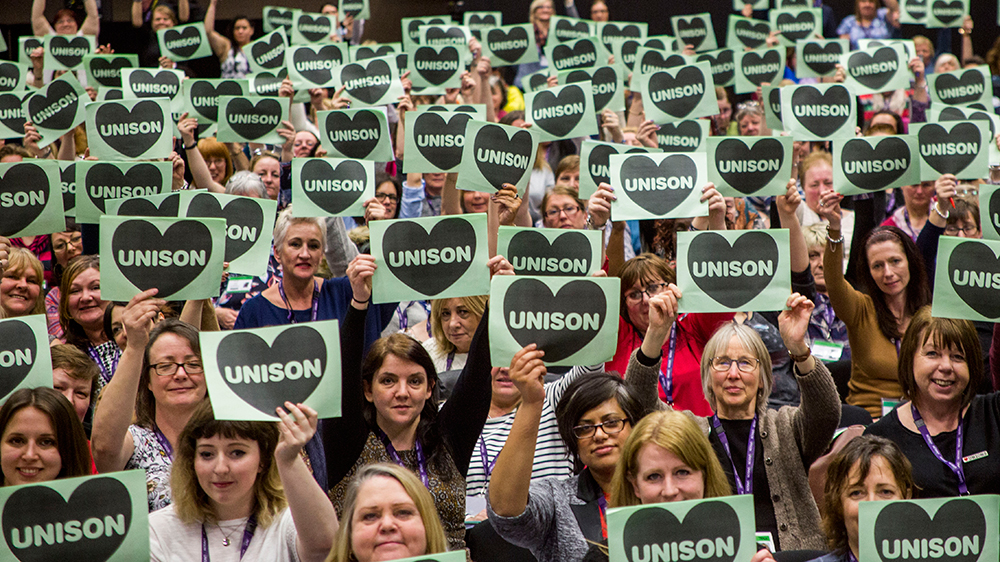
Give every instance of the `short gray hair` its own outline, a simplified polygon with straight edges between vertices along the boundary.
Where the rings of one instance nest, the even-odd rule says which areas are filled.
[[[712,385],[712,360],[726,349],[733,338],[737,338],[742,346],[759,361],[759,377],[755,408],[758,415],[763,414],[767,408],[767,401],[773,385],[772,365],[770,355],[759,335],[752,327],[734,322],[728,322],[719,327],[704,347],[701,363],[701,375],[704,395],[714,411],[718,409]]]
[[[318,230],[320,234],[321,250],[325,255],[327,240],[327,226],[324,218],[316,217],[297,217],[293,215],[292,209],[292,205],[290,205],[280,212],[276,221],[273,233],[273,246],[275,253],[284,245],[288,230],[291,226],[296,225],[303,224],[315,226]]]
[[[225,187],[225,193],[227,194],[254,197],[257,198],[268,199],[266,188],[260,178],[256,173],[249,171],[239,171],[231,176]]]

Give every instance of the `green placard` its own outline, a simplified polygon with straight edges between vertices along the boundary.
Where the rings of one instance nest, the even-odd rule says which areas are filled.
[[[643,39],[647,36],[648,24],[644,22],[630,22],[608,21],[606,22],[597,22],[597,35],[601,40],[609,51],[613,51],[613,45],[628,39],[639,40]]]
[[[371,241],[371,252],[378,266],[373,277],[373,303],[380,303],[482,295],[489,293],[489,280],[486,214],[476,213],[451,216],[373,221],[370,225]]]
[[[4,37],[0,34],[0,53],[6,52],[8,50],[8,46],[6,41]]]
[[[374,161],[331,158],[293,158],[292,163],[292,195],[295,216],[316,217],[339,216],[364,216],[364,202],[374,196],[375,189],[374,178]]]
[[[22,92],[29,88],[27,79],[30,66],[14,62],[0,61],[0,92]]]
[[[226,241],[224,261],[229,263],[229,273],[262,276],[266,275],[272,242],[272,238],[277,210],[277,201],[266,199],[215,193],[190,191],[183,193],[182,202],[184,206],[178,216],[196,219],[205,218],[220,218],[226,221],[225,237]]]
[[[75,169],[76,161],[65,161],[59,160],[61,191],[63,200],[64,214],[67,217],[75,217],[76,191],[76,182]]]
[[[491,305],[489,313],[491,363],[496,366],[509,365],[514,355],[526,345],[534,343],[546,353],[542,360],[548,365],[586,365],[605,362],[613,357],[616,348],[620,295],[620,279],[591,277],[511,276],[494,276],[490,288]]]
[[[615,62],[623,65],[627,70],[632,71],[636,60],[638,51],[644,47],[661,51],[665,53],[679,53],[679,43],[674,37],[667,35],[652,36],[642,40],[627,39],[623,41],[616,41],[613,45],[613,53],[615,58]]]
[[[483,31],[502,26],[502,12],[496,11],[466,11],[463,15],[463,24],[468,27],[473,34],[482,42],[483,40]]]
[[[317,121],[320,127],[321,142],[330,157],[350,158],[385,162],[392,161],[394,157],[385,109],[378,107],[371,108],[322,111],[317,113]],[[404,166],[409,160],[409,156],[404,161]],[[407,116],[413,112],[407,112]]]
[[[454,551],[452,552],[448,552],[436,554],[428,554],[404,559],[400,559],[394,562],[462,562],[465,558],[465,554],[460,551]]]
[[[578,39],[596,36],[597,28],[597,23],[589,20],[555,15],[552,15],[550,19],[550,36],[554,37],[555,42],[561,43],[574,41]]]
[[[207,193],[207,191],[186,190],[182,191],[167,192],[155,195],[139,196],[129,198],[109,199],[104,201],[106,215],[117,216],[150,216],[172,218],[181,217],[181,209],[194,194]],[[182,206],[182,198],[186,199]]]
[[[492,66],[496,67],[520,65],[521,64],[537,62],[539,58],[533,27],[531,24],[520,24],[481,30],[483,51],[483,56],[489,57]]]
[[[364,45],[350,46],[349,50],[350,60],[352,62],[383,56],[390,56],[402,53],[402,44],[398,42],[390,43],[379,43]]]
[[[767,84],[777,85],[783,76],[785,65],[785,47],[777,47],[776,48],[762,49],[740,52],[736,52],[736,73],[734,86],[735,92],[739,94],[756,92],[757,87]]]
[[[731,48],[741,50],[745,48],[754,49],[765,45],[771,31],[771,24],[767,21],[730,14],[728,18],[726,45]]]
[[[528,93],[545,89],[548,87],[547,80],[550,74],[549,68],[544,68],[540,70],[525,76],[522,79],[522,87],[523,93]]]
[[[781,87],[781,118],[786,130],[791,132],[796,140],[816,141],[853,138],[857,121],[857,107],[854,93],[846,85],[835,83],[790,86]]]
[[[545,44],[545,54],[550,68],[548,72],[558,72],[581,68],[592,68],[606,65],[611,54],[597,37],[588,37],[568,42]]]
[[[87,83],[95,87],[104,88],[122,88],[121,68],[134,68],[139,66],[137,54],[97,54],[84,56],[83,65],[86,75]]]
[[[780,45],[787,47],[794,47],[799,40],[822,38],[822,10],[818,8],[811,8],[799,9],[777,9],[769,11],[769,16],[771,28],[779,31],[778,38]]]
[[[793,141],[792,137],[709,137],[707,147],[708,179],[724,197],[777,196],[786,194],[787,182],[791,176]]]
[[[645,89],[648,76],[656,72],[667,70],[694,63],[693,57],[678,53],[671,53],[665,50],[647,47],[640,47],[635,56],[632,78],[629,85],[631,90],[640,91]]]
[[[725,87],[732,86],[735,81],[735,50],[730,48],[726,48],[698,54],[695,58],[695,62],[705,62],[709,64],[711,68],[713,81],[716,87]]]
[[[292,29],[299,13],[301,13],[302,9],[294,9],[281,6],[264,6],[262,13],[263,32],[268,33],[280,28],[288,35],[292,34]]]
[[[348,62],[348,42],[337,42],[326,44],[311,44],[294,46],[289,48],[286,54],[286,63],[289,76],[295,89],[300,91],[312,88],[323,88],[330,87],[335,81],[334,77],[342,66]]]
[[[102,216],[107,212],[105,201],[111,199],[133,198],[159,194],[170,191],[172,186],[172,163],[168,161],[162,162],[116,162],[84,160],[77,162],[76,171],[76,219],[78,223],[89,224],[97,224]]]
[[[183,111],[184,99],[182,93],[181,83],[185,78],[184,72],[174,69],[128,68],[121,70],[123,93],[124,99],[139,99],[161,97],[167,97],[170,101],[170,108],[172,112],[179,113]]]
[[[444,25],[452,23],[450,17],[444,16],[429,16],[427,17],[417,17],[401,18],[402,45],[404,49],[413,44],[421,44],[420,26],[429,25]]]
[[[214,123],[218,121],[218,104],[220,96],[245,96],[250,94],[249,87],[247,80],[237,79],[188,79],[183,82],[184,112],[195,118],[201,123]]]
[[[756,552],[754,504],[752,495],[737,495],[710,499],[682,501],[612,509],[607,514],[609,556],[610,562],[635,562],[657,559],[657,553],[663,553],[663,559],[720,560],[749,560]],[[704,553],[703,557],[698,558],[697,553]],[[671,553],[678,555],[668,559]]]
[[[412,47],[408,52],[408,64],[410,71],[410,79],[415,88],[420,88],[422,93],[436,93],[443,94],[446,88],[461,88],[461,76],[464,69],[462,62],[463,56],[461,46],[451,45],[421,45]]]
[[[557,74],[558,83],[562,85],[574,83],[587,82],[591,84],[595,112],[599,114],[606,109],[617,112],[625,111],[624,78],[626,72],[621,65],[615,64],[595,68],[571,70]]]
[[[328,43],[332,42],[331,36],[336,33],[338,22],[332,17],[324,14],[304,12],[299,11],[295,16],[290,36],[290,42],[294,45],[300,45],[310,43]]]
[[[65,223],[59,165],[54,160],[40,159],[32,159],[21,162],[5,163],[0,164],[0,181],[4,185],[0,191],[0,236],[9,237],[36,236],[65,231]]]
[[[918,141],[915,135],[857,137],[833,143],[833,184],[837,192],[846,195],[854,195],[873,192],[886,189],[916,184],[920,183],[920,159],[918,155]]]
[[[34,125],[41,137],[37,142],[39,148],[44,148],[85,120],[84,106],[91,101],[88,95],[73,73],[66,73],[24,99],[22,103],[22,111]]]
[[[86,107],[86,120],[90,154],[101,160],[149,160],[169,157],[173,149],[173,129],[171,125],[169,102],[164,98],[109,101],[88,103]]]
[[[405,156],[403,163],[405,173],[425,173],[454,172],[458,170],[461,163],[464,150],[466,125],[477,116],[472,114],[457,112],[419,111],[406,113],[404,131],[405,135],[404,146]]]
[[[718,47],[710,13],[706,12],[697,14],[670,17],[673,33],[685,46],[689,45],[693,47],[696,52],[716,50]]]
[[[694,119],[659,125],[659,129],[656,133],[657,137],[658,148],[664,152],[705,152],[707,146],[706,141],[709,136],[710,121],[703,119]]]
[[[695,153],[610,155],[611,184],[616,196],[611,205],[612,218],[617,221],[639,219],[684,218],[708,215],[708,204],[699,202],[703,187],[708,181],[706,155],[702,152]]]
[[[991,185],[983,183],[979,185],[979,209],[981,221],[981,230],[983,238],[989,240],[1000,241],[1000,193],[1000,186]]]
[[[970,15],[970,6],[971,0],[954,0],[949,2],[939,1],[933,2],[928,2],[928,10],[925,25],[928,28],[958,28],[962,27],[965,16]]]
[[[46,35],[42,40],[44,48],[44,58],[43,62],[45,70],[76,70],[83,63],[83,57],[93,53],[96,48],[96,37],[92,35]]]
[[[926,0],[899,0],[900,23],[909,24],[915,24],[924,25],[926,21],[928,9],[928,4]]]
[[[991,72],[988,66],[982,65],[951,72],[935,73],[928,75],[928,87],[933,105],[940,104],[962,106],[977,104],[983,108],[987,108],[992,112],[992,83]]]
[[[36,48],[43,47],[42,39],[32,36],[23,36],[18,38],[18,57],[17,61],[22,64],[32,65],[30,55]]]
[[[160,289],[156,297],[168,300],[195,300],[219,296],[226,242],[226,220],[213,218],[197,219],[148,217],[137,218],[104,215],[100,219],[100,248],[102,276],[102,297],[108,300],[127,301],[140,292],[154,287]]]
[[[906,53],[907,62],[916,56],[914,43],[912,39],[859,39],[857,42],[858,48],[863,50],[875,47],[899,45],[903,47]]]
[[[349,15],[356,20],[366,20],[371,18],[371,14],[369,4],[369,0],[339,0],[338,14],[341,21],[345,20]]]
[[[795,71],[798,78],[816,78],[833,76],[836,72],[836,65],[840,63],[841,55],[849,51],[849,41],[842,39],[825,40],[821,39],[809,39],[796,41],[796,67]]]
[[[261,96],[220,96],[218,103],[219,117],[217,139],[221,142],[251,142],[273,144],[282,144],[286,141],[277,131],[283,121],[289,120],[289,106],[287,100]]]
[[[516,186],[518,193],[524,194],[535,159],[541,134],[531,129],[525,129],[480,121],[470,120],[467,124],[465,134],[465,144],[459,169],[459,188],[474,191],[494,192],[500,189],[505,182]]]
[[[169,28],[157,30],[157,39],[159,44],[160,52],[169,59],[176,62],[197,59],[213,55],[203,21],[190,24],[174,26]]]
[[[26,120],[27,120],[24,108],[25,103],[31,96],[35,94],[35,90],[28,90],[20,92],[12,92],[0,93],[0,127],[0,139],[23,139],[25,133],[23,127]]]
[[[476,120],[485,121],[486,117],[486,104],[423,104],[416,107],[416,113],[427,111],[442,113],[452,113],[456,112],[470,115]]]
[[[463,47],[464,52],[468,52],[467,46],[472,37],[470,29],[463,25],[455,25],[450,23],[440,24],[423,25],[419,27],[420,39],[420,45],[427,46],[442,46],[449,45],[459,47]],[[411,51],[411,47],[406,47],[407,52]]]
[[[972,239],[948,236],[942,236],[939,241],[931,312],[934,317],[966,319],[975,321],[992,322],[1000,321],[1000,299],[995,298],[1000,287],[1000,242],[993,240]]]
[[[785,131],[782,115],[782,88],[775,86],[764,86],[762,89],[762,105],[765,111],[765,125],[773,131]]]
[[[611,184],[610,171],[610,156],[615,154],[659,152],[659,150],[645,147],[636,147],[618,143],[609,143],[587,139],[582,142],[580,157],[580,168],[579,191],[580,198],[585,200],[595,193],[600,183]]]
[[[533,124],[533,130],[538,130],[540,142],[544,142],[590,136],[599,134],[594,103],[593,87],[590,81],[568,84],[525,94],[525,113],[526,121]]]
[[[971,121],[911,124],[910,132],[918,137],[921,165],[921,181],[934,181],[941,175],[948,173],[955,175],[959,179],[981,179],[989,176],[989,153],[988,146],[992,141],[989,122]]]
[[[886,501],[863,501],[858,504],[859,558],[866,561],[887,562],[898,560],[955,560],[996,561],[998,557],[998,507],[1000,500],[997,495],[977,495],[958,498]]]
[[[44,483],[0,488],[0,520],[7,540],[0,542],[0,558],[7,560],[59,560],[69,555],[82,560],[99,560],[111,562],[124,562],[148,559],[150,546],[147,499],[146,476],[144,470],[130,470],[86,477],[59,479]]]
[[[395,104],[404,93],[395,56],[373,58],[344,65],[334,72],[333,88],[338,89],[345,86],[344,95],[361,107],[370,107]]]
[[[657,123],[673,122],[719,114],[711,65],[707,62],[699,62],[693,64],[657,71],[648,75],[641,90],[647,118]]]
[[[500,226],[498,235],[497,254],[505,257],[512,265],[516,275],[528,275],[570,277],[587,276],[600,269],[602,262],[603,231],[550,228],[531,228]]]
[[[247,75],[249,89],[252,94],[260,96],[277,97],[281,83],[288,75],[288,71],[286,67],[273,72],[258,72]]]
[[[230,331],[201,332],[200,339],[206,382],[219,420],[279,421],[275,408],[285,409],[285,401],[312,407],[322,419],[341,417],[341,372],[339,322],[334,320],[262,328]]]
[[[0,320],[0,380],[4,381],[3,388],[6,394],[0,396],[0,402],[5,401],[11,393],[22,388],[49,387],[53,386],[51,356],[49,346],[45,314],[30,314],[25,316]]]
[[[864,50],[847,52],[841,55],[840,63],[845,69],[846,79],[844,84],[858,95],[864,95],[909,88],[913,74],[909,69],[905,49],[899,44],[874,47]]]
[[[285,54],[288,48],[288,40],[284,28],[280,27],[243,47],[244,54],[248,54],[247,59],[251,72],[263,72],[274,71],[285,67]]]
[[[677,249],[677,285],[684,295],[678,302],[678,312],[732,312],[749,310],[762,311],[784,310],[786,301],[791,293],[789,237],[786,229],[769,230],[678,232]]]

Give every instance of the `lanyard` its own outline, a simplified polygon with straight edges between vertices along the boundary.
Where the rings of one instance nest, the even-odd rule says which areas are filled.
[[[283,277],[279,282],[279,293],[288,310],[288,314],[287,318],[289,323],[295,324],[294,312],[283,288]],[[316,321],[318,316],[319,292],[318,282],[314,280],[314,289],[312,298],[311,317],[311,321]]]
[[[487,447],[482,435],[480,435],[480,454],[484,470],[485,478],[488,481],[497,461],[499,454],[491,461],[488,460],[488,454]]]
[[[896,349],[897,357],[898,359],[901,349],[901,338],[892,338],[892,342],[893,342]]]
[[[426,462],[421,444],[419,440],[415,440],[415,448],[420,476],[421,480],[426,488],[430,488],[429,480]],[[403,463],[401,458],[388,437],[381,429],[376,427],[376,431],[379,438],[382,442],[391,460],[398,465],[407,468]]]
[[[914,421],[924,440],[934,456],[941,462],[945,464],[955,474],[958,479],[958,489],[961,496],[969,495],[968,488],[966,482],[962,460],[963,442],[963,426],[961,417],[959,420],[956,438],[956,445],[955,462],[950,462],[944,459],[940,451],[932,439],[926,426],[915,405],[911,401],[911,411]]]
[[[848,550],[847,555],[848,553],[848,561],[851,562],[858,562],[857,558],[854,555],[852,551]]]
[[[736,485],[738,495],[748,494],[752,494],[753,490],[753,480],[755,439],[757,420],[757,416],[755,415],[751,424],[750,430],[750,434],[747,445],[747,454],[745,476],[745,482],[741,482],[736,467],[725,431],[717,414],[713,414],[711,420],[725,451],[731,462],[734,472],[734,478]]]
[[[242,559],[249,546],[254,535],[257,524],[256,515],[252,514],[247,521],[244,531],[240,551],[240,561]],[[202,524],[202,562],[210,562],[207,534],[205,530],[204,524]],[[223,545],[228,547],[228,541]]]
[[[453,350],[448,354],[446,362],[446,369],[444,370],[448,371],[452,370],[452,367],[456,352]]]
[[[672,375],[677,339],[677,322],[687,315],[682,315],[672,325],[669,337],[669,342],[665,372],[661,370],[659,377],[660,384],[663,388],[667,404],[673,406],[673,386]]]
[[[87,351],[90,356],[95,362],[99,368],[101,376],[105,384],[109,383],[117,367],[118,361],[117,357],[112,359],[112,367],[110,373],[100,355],[97,351],[96,346],[90,344]]]
[[[607,506],[607,502],[606,497],[602,491],[598,499],[598,504],[602,527],[602,534],[603,538],[608,539],[606,516]]]
[[[154,434],[157,440],[168,456],[172,460],[173,458],[173,450],[171,445],[162,432],[154,423],[154,429],[153,427]]]

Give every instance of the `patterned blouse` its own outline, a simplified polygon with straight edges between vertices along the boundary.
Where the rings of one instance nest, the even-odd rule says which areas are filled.
[[[146,471],[148,506],[150,513],[170,505],[171,501],[170,482],[170,475],[172,460],[157,438],[153,430],[130,424],[129,429],[134,445],[134,452],[126,463],[125,470],[136,469],[142,469]]]

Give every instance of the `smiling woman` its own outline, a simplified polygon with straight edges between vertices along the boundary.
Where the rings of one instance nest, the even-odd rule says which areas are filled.
[[[0,281],[0,306],[4,315],[9,318],[34,314],[43,314],[45,310],[44,299],[41,295],[41,287],[43,280],[43,265],[30,251],[15,247],[9,250],[8,267],[3,271],[3,275]]]
[[[104,312],[107,302],[101,299],[100,288],[100,260],[98,255],[78,256],[70,261],[63,275],[60,291],[59,317],[66,343],[74,345],[93,359],[102,372],[97,384],[99,391],[110,381],[122,350],[104,334],[103,325]]]
[[[0,467],[2,471],[4,486],[38,483],[63,478],[91,475],[91,461],[84,430],[71,405],[60,393],[48,388],[40,387],[35,389],[23,389],[13,392],[0,410]]]

